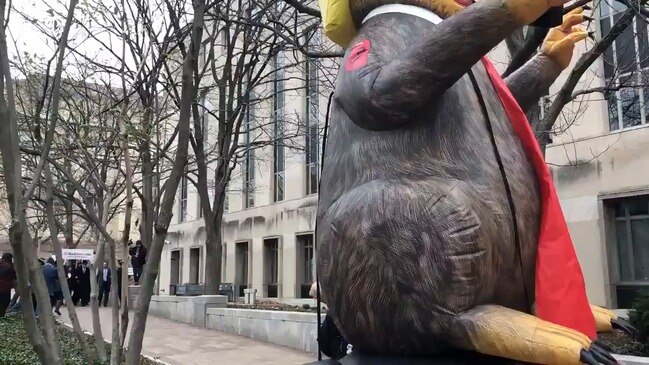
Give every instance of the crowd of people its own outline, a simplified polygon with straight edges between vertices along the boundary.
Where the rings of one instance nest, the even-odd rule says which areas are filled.
[[[90,303],[91,285],[91,272],[88,261],[71,260],[63,264],[63,268],[69,290],[71,295],[72,305],[86,306]],[[0,317],[4,316],[7,311],[20,311],[21,303],[20,297],[16,290],[16,272],[14,268],[13,255],[5,252],[0,259]],[[57,315],[61,315],[60,308],[64,302],[63,292],[57,269],[58,262],[52,256],[45,261],[39,259],[50,299],[50,307]],[[97,272],[95,279],[98,285],[98,298],[99,305],[108,306],[112,281],[112,273],[107,262],[103,262],[102,267]],[[140,240],[134,244],[129,240],[129,253],[133,270],[134,283],[138,285],[146,259],[146,249]],[[117,282],[117,294],[119,303],[121,304],[122,283],[122,260],[117,262],[116,276]],[[32,298],[35,313],[38,315],[40,309],[37,303],[36,297],[32,292]],[[12,289],[14,293],[12,298]]]

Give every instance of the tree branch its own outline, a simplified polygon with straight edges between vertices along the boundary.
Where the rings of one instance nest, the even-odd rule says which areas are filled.
[[[319,19],[321,19],[321,15],[319,10],[304,5],[297,0],[284,0],[284,3],[285,2],[294,8],[300,13],[306,14],[315,17]]]
[[[583,54],[577,62],[561,89],[558,93],[544,119],[540,121],[538,129],[535,131],[542,147],[547,143],[547,135],[554,125],[563,108],[572,98],[573,91],[578,82],[589,67],[592,65],[626,28],[632,24],[632,20],[635,15],[635,11],[631,9],[627,9],[623,14],[619,21],[612,27],[609,33],[598,42],[595,45],[591,50]]]

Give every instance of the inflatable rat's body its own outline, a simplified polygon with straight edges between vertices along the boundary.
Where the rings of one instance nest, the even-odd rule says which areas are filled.
[[[522,24],[514,11],[499,0],[483,0],[455,14],[452,1],[432,0],[425,8],[401,5],[395,8],[351,0],[352,14],[359,29],[347,52],[336,83],[322,174],[318,218],[318,268],[324,301],[344,336],[356,349],[365,353],[427,355],[438,353],[452,347],[540,363],[577,363],[606,357],[584,334],[532,317],[536,257],[540,218],[539,190],[533,168],[480,58]],[[527,109],[545,93],[563,68],[546,54],[539,54],[505,81],[521,107]],[[441,15],[454,15],[438,22],[432,10]]]

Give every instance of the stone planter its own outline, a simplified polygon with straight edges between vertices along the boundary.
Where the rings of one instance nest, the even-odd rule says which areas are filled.
[[[312,353],[317,352],[317,315],[313,313],[308,313],[228,308],[211,308],[207,310],[206,327],[224,332],[246,337],[287,347]]]
[[[614,355],[614,357],[618,360],[619,364],[626,365],[644,365],[649,364],[649,357],[627,356],[629,355]]]
[[[205,327],[207,308],[225,308],[227,305],[227,297],[222,295],[203,295],[201,296],[182,297],[180,296],[153,296],[150,303],[149,313],[156,316],[200,327]]]

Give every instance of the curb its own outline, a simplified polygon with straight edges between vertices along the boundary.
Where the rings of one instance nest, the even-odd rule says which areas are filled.
[[[141,357],[158,365],[172,365],[157,358],[144,354],[140,354]],[[74,332],[74,329],[72,325],[63,321],[59,319],[55,319],[55,321],[67,329],[73,332]],[[92,337],[93,333],[90,332],[82,329],[82,331],[84,335]],[[104,338],[103,340],[108,344],[109,344],[113,343],[109,340]],[[128,351],[128,347],[124,347],[124,351]]]

